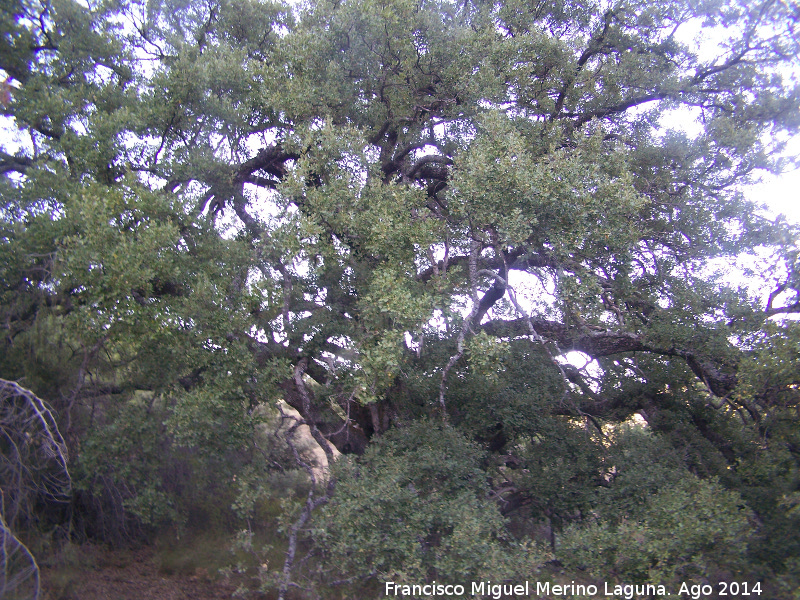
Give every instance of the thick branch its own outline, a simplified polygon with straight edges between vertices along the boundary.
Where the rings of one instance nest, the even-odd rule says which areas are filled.
[[[542,319],[530,319],[538,334],[547,340],[555,342],[565,351],[573,350],[582,352],[594,358],[609,356],[629,352],[647,352],[663,356],[682,357],[694,374],[707,384],[710,390],[719,397],[725,396],[736,386],[737,380],[736,372],[731,372],[731,367],[721,364],[690,349],[678,348],[661,348],[647,343],[641,334],[623,331],[589,331],[570,328],[561,323]],[[506,321],[498,320],[491,321],[483,325],[483,330],[489,334],[501,337],[524,337],[528,335],[528,325],[524,318]]]
[[[33,163],[32,159],[24,156],[16,155],[13,156],[4,152],[0,151],[0,173],[3,174],[13,172],[24,174]]]

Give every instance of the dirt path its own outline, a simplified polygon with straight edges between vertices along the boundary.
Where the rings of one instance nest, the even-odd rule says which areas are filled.
[[[80,568],[43,568],[42,573],[43,598],[47,600],[229,600],[237,587],[234,583],[202,570],[193,575],[167,575],[161,572],[152,550],[148,548],[132,551],[106,551],[97,548],[88,550],[92,560]]]

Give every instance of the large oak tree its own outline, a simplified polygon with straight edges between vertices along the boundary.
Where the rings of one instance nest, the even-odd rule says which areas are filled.
[[[347,471],[330,518],[359,527],[358,486],[381,486],[405,446],[389,430],[445,436],[489,478],[452,494],[489,494],[518,534],[529,523],[546,522],[553,541],[561,529],[577,548],[586,540],[567,525],[583,522],[599,540],[626,510],[657,532],[667,527],[658,515],[678,513],[653,486],[646,514],[598,491],[628,485],[607,462],[644,443],[629,440],[611,445],[613,427],[638,413],[677,457],[672,473],[691,471],[699,483],[677,483],[675,497],[706,498],[721,484],[742,494],[760,520],[749,546],[757,560],[780,573],[800,545],[785,532],[796,500],[798,369],[800,270],[797,226],[769,218],[741,193],[763,170],[780,171],[784,144],[800,125],[800,92],[797,83],[800,8],[793,1],[446,1],[408,0],[316,2],[304,7],[254,0],[6,1],[1,4],[0,68],[6,73],[0,96],[6,127],[1,150],[0,313],[3,331],[0,376],[25,382],[57,407],[67,442],[79,452],[88,436],[101,447],[86,469],[127,481],[139,516],[167,493],[150,471],[125,462],[132,451],[120,439],[145,436],[135,449],[155,465],[166,443],[220,453],[246,442],[254,407],[281,398],[297,410],[322,446],[362,455],[366,481]],[[426,553],[454,530],[423,519],[431,531],[420,541],[418,577],[462,571]],[[701,550],[660,548],[653,564],[622,571],[642,578]],[[729,544],[745,535],[740,522],[717,525]],[[502,541],[502,520],[489,520],[485,534]],[[784,534],[781,557],[769,549]],[[343,552],[330,533],[328,552]],[[131,423],[152,418],[151,431]]]

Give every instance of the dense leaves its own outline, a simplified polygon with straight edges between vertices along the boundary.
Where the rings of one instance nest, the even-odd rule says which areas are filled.
[[[329,581],[343,579],[342,575],[355,576],[360,580],[392,581],[410,586],[431,577],[436,580],[458,582],[486,579],[505,579],[536,567],[542,557],[508,535],[496,504],[490,500],[481,450],[454,430],[423,422],[402,430],[393,430],[358,461],[342,459],[335,471],[340,489],[321,517],[327,526],[317,534],[327,554],[325,578]]]
[[[21,382],[54,405],[74,463],[75,521],[84,535],[120,542],[170,523],[201,522],[210,496],[253,516],[275,471],[298,468],[313,477],[305,504],[293,496],[286,501],[289,552],[277,581],[281,596],[293,587],[297,553],[307,551],[305,594],[338,581],[355,595],[389,577],[404,581],[475,577],[513,578],[543,567],[556,577],[673,582],[685,578],[759,577],[777,596],[798,585],[798,327],[798,226],[768,217],[740,191],[764,170],[780,171],[785,143],[799,127],[797,3],[774,1],[455,2],[409,0],[317,2],[304,7],[257,0],[5,1],[0,3],[0,94],[5,130],[0,147],[0,345],[0,376]],[[350,456],[323,478],[291,439],[303,425],[332,461],[334,449]],[[277,430],[284,433],[264,443],[265,421]],[[630,430],[631,419],[642,419],[645,432]],[[276,413],[278,399],[298,412]]]

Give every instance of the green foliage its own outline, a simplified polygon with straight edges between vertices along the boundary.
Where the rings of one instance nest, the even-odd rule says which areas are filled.
[[[718,580],[741,575],[752,529],[739,496],[712,482],[697,479],[687,474],[686,478],[674,486],[665,486],[652,496],[640,512],[627,515],[618,521],[602,521],[569,528],[559,540],[557,556],[570,567],[586,570],[600,581],[609,576],[620,582],[657,582],[671,588],[686,580]]]
[[[164,488],[163,482],[153,476],[153,472],[163,465],[164,442],[163,427],[155,415],[165,416],[162,403],[151,394],[139,393],[128,401],[111,406],[111,411],[97,418],[103,425],[94,429],[84,442],[84,448],[79,457],[76,481],[78,488],[100,496],[108,494],[119,499],[120,504],[113,508],[127,510],[147,526],[156,526],[177,517],[177,509]],[[120,525],[112,522],[89,525],[113,528]],[[114,529],[97,533],[114,538]]]
[[[522,473],[509,475],[531,500],[530,510],[533,521],[548,520],[557,528],[590,509],[592,499],[603,475],[602,448],[586,429],[564,419],[553,419],[540,423],[535,432],[519,450],[518,455],[521,460]]]
[[[571,567],[585,569],[599,580],[611,576],[619,582],[661,583],[670,588],[686,580],[718,580],[747,573],[745,557],[755,532],[753,517],[738,493],[727,490],[716,481],[700,479],[686,470],[679,456],[661,440],[640,429],[625,429],[616,434],[607,456],[605,484],[597,488],[595,506],[583,523],[570,526],[559,538],[557,556]]]
[[[409,584],[435,580],[457,582],[485,579],[510,580],[540,567],[546,555],[531,545],[515,540],[505,531],[504,520],[490,499],[484,452],[454,429],[421,422],[385,435],[357,460],[343,459],[336,464],[337,494],[317,519],[315,537],[324,550],[323,582],[349,575],[362,583],[392,581]]]
[[[285,533],[286,573],[271,550],[266,574],[286,598],[298,572],[313,576],[308,595],[321,594],[335,578],[354,596],[384,577],[400,581],[526,577],[545,560],[534,543],[548,540],[566,572],[635,581],[749,575],[771,583],[775,598],[796,587],[798,556],[798,386],[800,287],[797,226],[768,218],[740,192],[762,170],[781,171],[787,141],[799,128],[797,8],[792,2],[715,0],[577,2],[349,0],[295,4],[257,0],[76,2],[27,0],[0,4],[0,315],[0,371],[51,402],[71,452],[76,488],[72,531],[117,543],[171,527],[183,533],[207,520],[229,531],[257,531],[245,523],[264,518]],[[346,456],[313,486],[304,465],[311,438],[291,442],[295,416]],[[692,133],[664,127],[671,113],[699,115]],[[66,517],[40,497],[32,507],[46,524]],[[646,420],[648,434],[622,426],[636,413]],[[280,416],[270,407],[279,398],[298,412]],[[714,48],[689,40],[699,24]]]

